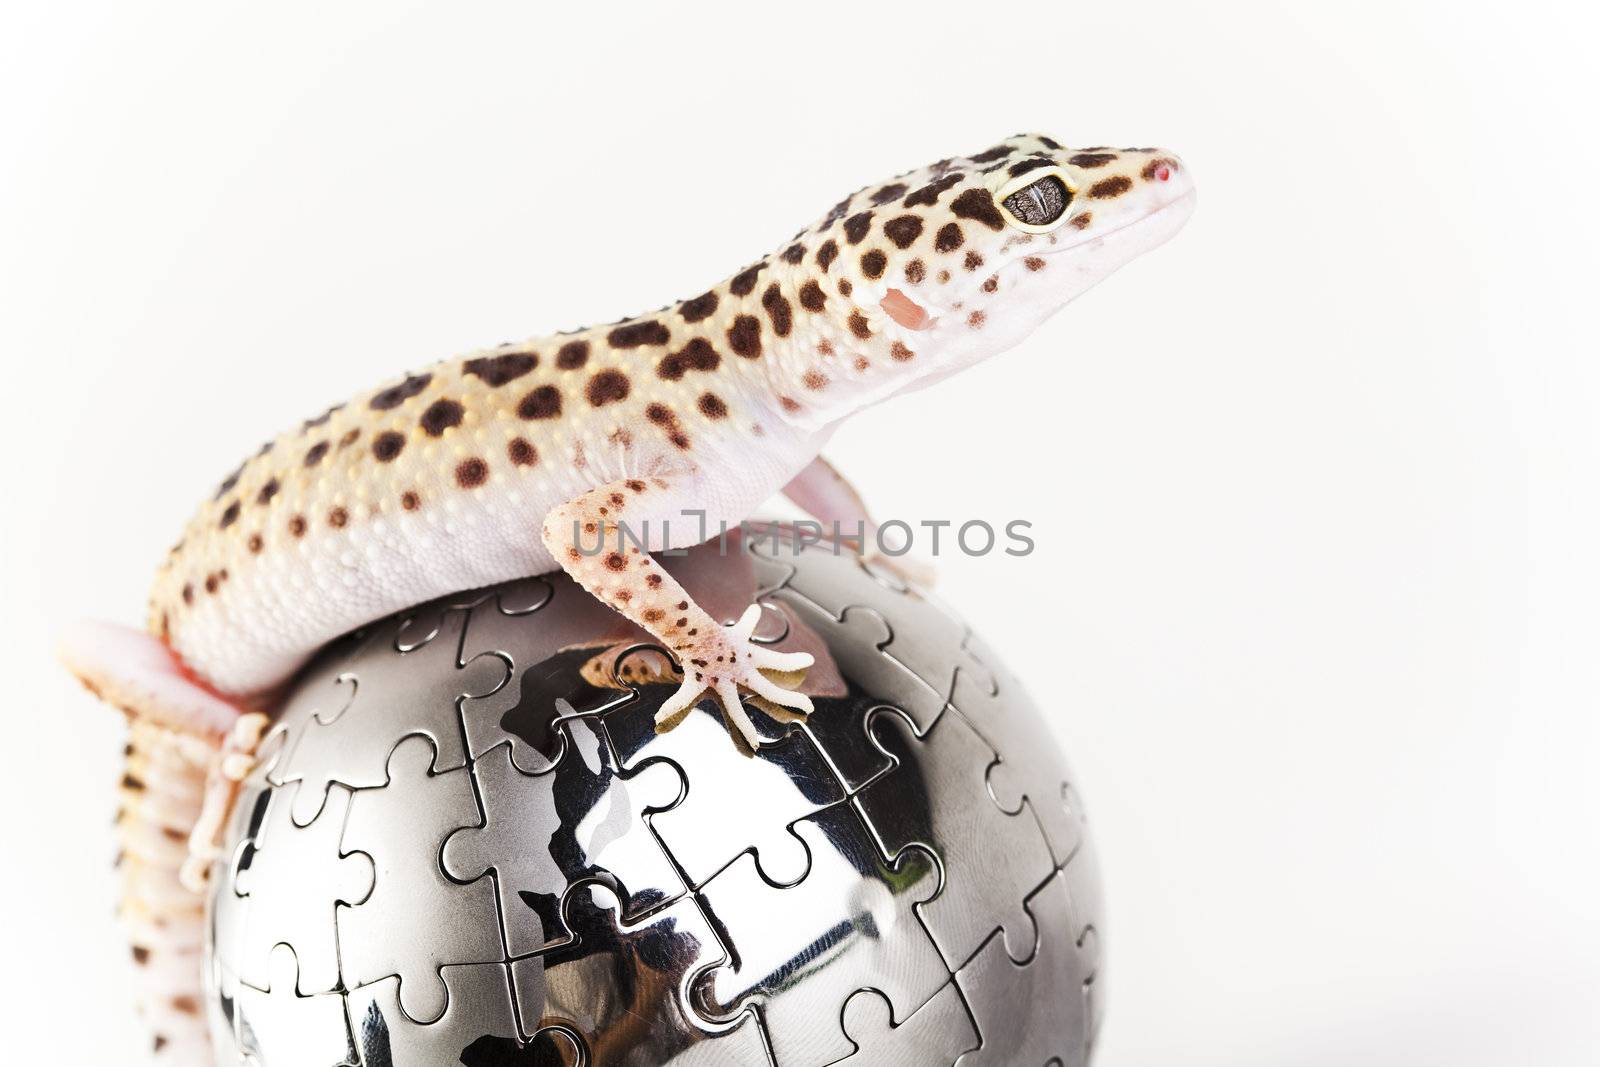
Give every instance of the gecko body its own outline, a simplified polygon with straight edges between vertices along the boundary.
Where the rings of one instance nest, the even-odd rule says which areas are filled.
[[[89,624],[66,635],[61,655],[80,679],[135,720],[124,844],[130,843],[125,907],[135,919],[136,959],[175,959],[149,1011],[163,1049],[204,1049],[199,1015],[188,1011],[198,979],[198,907],[173,891],[184,859],[172,841],[185,834],[204,861],[261,722],[240,713],[270,710],[273,695],[322,644],[354,627],[440,595],[563,567],[590,592],[653,634],[683,667],[683,683],[661,712],[668,727],[708,693],[720,702],[732,729],[755,743],[740,701],[741,689],[803,714],[810,702],[770,676],[804,669],[810,658],[765,650],[749,641],[750,616],[729,628],[700,609],[649,554],[698,542],[705,524],[736,523],[780,489],[823,519],[865,520],[858,498],[817,456],[838,424],[863,408],[942,379],[1015,344],[1076,295],[1177,231],[1193,208],[1193,186],[1180,159],[1159,149],[1069,148],[1043,135],[1018,135],[974,155],[950,158],[858,190],[772,252],[701,293],[618,323],[500,345],[402,375],[281,433],[225,479],[196,512],[155,578],[145,633]],[[156,764],[182,800],[151,804],[146,772]]]

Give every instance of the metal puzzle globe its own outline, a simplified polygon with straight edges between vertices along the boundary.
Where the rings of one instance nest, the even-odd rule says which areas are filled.
[[[267,1067],[498,1065],[1000,1065],[1085,1064],[1098,1022],[1099,881],[1070,775],[1040,716],[1013,679],[960,621],[889,574],[777,528],[739,552],[706,545],[666,564],[698,601],[730,622],[752,599],[764,606],[757,638],[818,656],[804,683],[817,708],[805,722],[787,721],[750,700],[764,740],[753,756],[737,750],[709,699],[674,730],[657,735],[652,715],[675,686],[664,654],[561,574],[529,579],[434,602],[336,641],[296,679],[233,813],[227,851],[214,872],[207,936],[208,1010],[219,1062]]]

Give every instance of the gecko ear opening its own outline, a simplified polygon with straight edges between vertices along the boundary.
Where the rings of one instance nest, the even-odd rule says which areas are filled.
[[[932,325],[933,318],[926,309],[897,288],[890,288],[879,304],[888,316],[904,328],[915,330],[925,329]]]

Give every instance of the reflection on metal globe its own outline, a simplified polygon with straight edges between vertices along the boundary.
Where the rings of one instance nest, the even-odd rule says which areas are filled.
[[[1029,1065],[1084,1065],[1099,1021],[1099,881],[1071,777],[1047,728],[1013,676],[956,618],[886,570],[775,528],[738,550],[709,544],[665,563],[697,600],[729,622],[751,601],[764,606],[756,639],[818,657],[802,684],[816,710],[802,722],[749,698],[763,741],[752,755],[736,747],[709,698],[673,730],[657,734],[653,714],[677,686],[666,654],[560,574],[441,599],[335,641],[292,685],[232,816],[227,849],[215,868],[207,929],[207,1010],[219,1062],[266,1067],[500,1065]]]

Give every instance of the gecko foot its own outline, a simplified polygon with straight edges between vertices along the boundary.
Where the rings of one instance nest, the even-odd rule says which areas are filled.
[[[657,731],[666,731],[681,722],[705,691],[716,694],[731,729],[753,753],[760,739],[740,700],[739,689],[743,687],[774,705],[809,713],[813,704],[806,695],[783,688],[762,672],[800,672],[815,662],[809,653],[777,653],[752,642],[751,636],[762,612],[758,605],[751,605],[733,626],[706,635],[675,650],[683,669],[684,681],[656,714]]]

